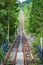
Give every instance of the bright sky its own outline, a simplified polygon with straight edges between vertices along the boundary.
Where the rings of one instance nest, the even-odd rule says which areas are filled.
[[[23,1],[27,1],[25,0],[18,0],[22,3]]]

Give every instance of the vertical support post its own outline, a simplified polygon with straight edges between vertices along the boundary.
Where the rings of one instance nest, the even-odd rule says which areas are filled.
[[[40,39],[41,49],[42,52],[42,36]]]
[[[9,42],[9,22],[8,24],[8,44]]]
[[[10,7],[8,10],[8,44],[9,42],[9,32],[10,20]]]

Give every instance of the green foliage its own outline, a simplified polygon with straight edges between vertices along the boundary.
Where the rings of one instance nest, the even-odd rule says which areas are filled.
[[[0,50],[0,61],[1,63],[6,53],[1,49]]]
[[[31,2],[28,4],[23,5],[23,8],[26,16],[25,21],[25,30],[28,34],[30,32],[31,33],[35,33],[36,35],[40,34],[40,36],[43,36],[43,0],[32,0],[32,5]]]
[[[38,42],[34,44],[40,45],[38,44],[40,44],[40,38],[42,37],[43,39],[43,0],[32,0],[32,5],[31,2],[29,4],[25,4],[24,8],[23,8],[25,15],[25,19],[24,26],[26,33],[30,34],[28,33],[35,34],[36,39],[35,39],[35,43],[36,41]],[[28,6],[28,7],[27,8],[27,6]]]
[[[17,31],[17,27],[18,27],[18,13],[19,13],[19,7],[18,7],[18,4],[16,3],[17,0],[0,0],[0,44],[4,43],[5,40],[5,41],[8,34],[8,25],[9,25],[9,38],[10,38],[10,42],[11,42],[11,39],[13,41],[13,39],[14,37],[13,36],[15,36],[15,32]],[[11,37],[11,38],[10,37]],[[13,37],[13,38],[12,38]],[[2,41],[1,41],[2,40]]]
[[[36,35],[35,44],[37,44],[37,46],[40,44],[40,38],[42,37],[43,39],[43,0],[33,0],[32,8],[30,21],[29,24],[30,24],[29,29],[30,33],[35,33]],[[36,42],[37,40],[37,43]]]
[[[33,0],[32,9],[31,13],[32,11],[31,15],[30,22],[30,32],[32,33],[41,34],[39,35],[43,36],[43,3],[42,5],[43,1],[43,0]]]
[[[25,17],[24,24],[24,28],[26,33],[28,34],[29,32],[29,28],[30,16],[31,11],[32,7],[32,2],[31,2],[27,4],[25,4],[27,3],[23,4],[24,16]]]

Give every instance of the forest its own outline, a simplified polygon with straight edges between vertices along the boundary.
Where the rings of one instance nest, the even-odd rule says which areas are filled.
[[[35,56],[37,59],[37,65],[39,65],[43,64],[43,0],[27,0],[23,2],[22,5],[22,9],[24,13],[24,30],[27,36],[29,35],[35,40],[30,41],[32,50],[35,54]],[[0,0],[0,65],[2,63],[3,59],[7,53],[10,47],[10,43],[11,45],[15,39],[18,32],[17,29],[18,31],[19,21],[20,9],[21,3],[16,0]]]

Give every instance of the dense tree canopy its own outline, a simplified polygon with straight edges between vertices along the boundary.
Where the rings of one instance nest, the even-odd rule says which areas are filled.
[[[37,34],[35,35],[40,34],[42,37],[43,33],[43,0],[31,0],[27,5],[25,2],[25,6],[23,3],[23,8],[26,16],[25,20],[26,20],[25,24],[25,28],[27,31],[25,32],[30,33],[28,32],[33,33]],[[31,4],[32,1],[32,6]],[[26,27],[27,27],[27,28],[26,29]]]
[[[13,37],[14,39],[13,35],[14,36],[18,26],[18,17],[17,19],[18,15],[18,10],[19,12],[18,4],[15,2],[18,0],[0,0],[0,44],[3,43],[4,43],[4,41],[5,41],[8,34],[8,25],[9,27],[9,34],[10,38],[9,38],[11,42]],[[2,40],[3,40],[3,41],[2,41]]]
[[[42,38],[42,41],[43,41],[43,0],[32,0],[30,3],[27,4],[25,3],[25,6],[23,5],[23,9],[25,14],[24,15],[25,15],[24,28],[25,28],[25,31],[27,34],[32,34],[35,35],[35,38],[37,38],[35,39],[35,42],[37,45],[38,46],[40,44],[40,40]],[[37,40],[37,43],[36,43],[36,40]],[[42,43],[43,43],[43,42]],[[43,45],[43,44],[42,45]]]
[[[42,37],[43,33],[43,0],[33,0],[32,11],[31,12],[30,25],[30,32],[38,34],[41,34]]]
[[[23,3],[23,8],[25,20],[24,18],[24,28],[26,33],[29,34],[29,30],[30,28],[29,27],[30,23],[29,25],[30,19],[31,16],[30,16],[32,8],[32,2],[28,2],[28,5],[27,3]]]

